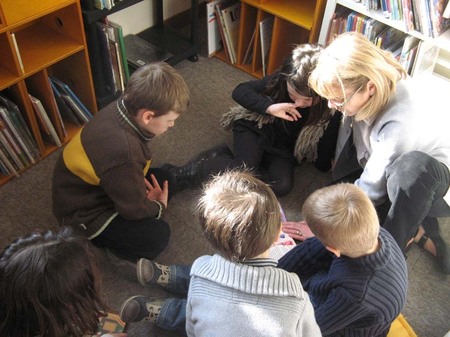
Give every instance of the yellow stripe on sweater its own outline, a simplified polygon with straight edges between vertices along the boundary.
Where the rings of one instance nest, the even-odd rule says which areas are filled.
[[[64,162],[66,166],[72,173],[80,178],[87,183],[93,185],[99,185],[100,181],[99,177],[97,176],[91,163],[82,145],[81,140],[81,129],[66,146],[63,152],[63,156]]]

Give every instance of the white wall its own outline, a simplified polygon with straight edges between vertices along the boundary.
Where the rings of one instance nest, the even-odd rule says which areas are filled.
[[[108,16],[110,20],[119,24],[122,25],[123,29],[124,35],[138,33],[156,24],[156,13],[153,12],[156,5],[152,0],[145,0],[118,12]],[[165,0],[163,3],[163,7],[164,19],[169,18],[179,13],[189,9],[191,5],[191,0]]]

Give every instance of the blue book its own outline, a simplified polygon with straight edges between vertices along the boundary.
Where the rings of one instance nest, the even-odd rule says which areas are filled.
[[[58,87],[60,91],[62,91],[72,98],[72,99],[79,107],[83,112],[87,118],[89,120],[93,118],[93,115],[79,99],[77,96],[70,88],[67,84],[53,77],[50,77],[53,82]]]

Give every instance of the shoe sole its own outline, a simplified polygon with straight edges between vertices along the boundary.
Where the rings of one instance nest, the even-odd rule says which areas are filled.
[[[144,285],[142,286],[147,286],[149,285],[145,282],[143,272],[143,265],[146,259],[142,258],[137,262],[137,267],[136,269],[137,273],[137,277],[139,284]]]
[[[125,301],[121,306],[119,313],[120,319],[124,321],[125,322],[135,322],[131,320],[125,320],[123,316],[123,313],[125,309],[132,300],[133,302],[136,298],[141,297],[143,296],[141,295],[136,295],[131,297],[126,300]]]

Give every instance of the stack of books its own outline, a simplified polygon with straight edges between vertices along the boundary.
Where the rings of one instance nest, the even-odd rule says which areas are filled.
[[[237,64],[237,51],[239,30],[241,5],[240,1],[234,0],[215,0],[207,3],[208,27],[208,52],[211,57],[215,52],[222,49],[224,50],[228,61],[233,64]]]

